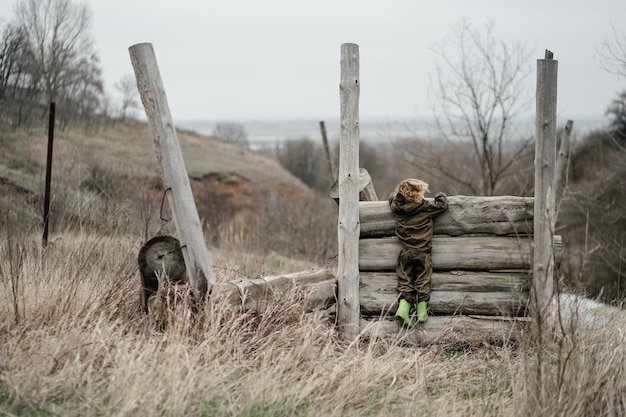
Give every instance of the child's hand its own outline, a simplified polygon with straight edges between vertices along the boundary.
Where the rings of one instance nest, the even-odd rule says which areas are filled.
[[[436,204],[443,206],[441,207],[443,208],[447,208],[448,204],[448,201],[446,193],[440,192],[436,194],[435,199]]]

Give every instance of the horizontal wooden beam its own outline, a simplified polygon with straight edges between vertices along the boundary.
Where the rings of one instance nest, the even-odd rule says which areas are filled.
[[[532,253],[532,239],[528,237],[494,236],[463,236],[457,237],[433,236],[432,260],[434,270],[527,270],[531,269]],[[397,256],[402,248],[401,244],[397,238],[381,238],[377,239],[359,239],[359,271],[395,271]],[[561,236],[556,235],[554,239],[555,257],[560,260],[561,250]]]
[[[507,341],[517,339],[528,326],[529,321],[525,318],[508,318],[473,316],[441,316],[437,317],[430,317],[426,323],[418,325],[408,330],[400,328],[393,319],[363,318],[360,323],[362,337],[377,338],[396,338],[410,343],[421,344],[446,343],[479,343],[493,341]]]
[[[434,220],[434,233],[454,236],[469,234],[484,234],[507,235],[532,234],[534,198],[530,197],[501,196],[491,197],[460,196],[449,196],[449,208]],[[394,236],[395,221],[387,201],[380,202],[359,202],[359,209],[361,227],[360,232],[362,238]]]
[[[307,308],[311,309],[327,307],[335,303],[336,299],[336,287],[337,281],[332,270],[325,269],[303,271],[290,274],[271,276],[257,279],[227,282],[217,284],[213,292],[219,300],[223,300],[232,311],[264,311],[268,303],[284,293],[294,288],[298,288],[305,292]]]
[[[450,271],[446,272],[436,272],[432,273],[431,291],[488,292],[495,292],[499,291],[510,292],[529,292],[531,285],[531,276],[529,271],[486,272],[460,271]],[[389,293],[397,295],[396,289],[398,278],[395,272],[360,272],[360,292]]]
[[[522,272],[516,273],[466,273],[459,275],[448,273],[434,273],[432,279],[432,289],[429,307],[431,314],[473,314],[495,316],[521,316],[526,314],[530,284],[529,275]],[[394,273],[360,273],[360,295],[361,313],[368,315],[393,315],[396,309],[399,294],[396,289],[397,277]]]

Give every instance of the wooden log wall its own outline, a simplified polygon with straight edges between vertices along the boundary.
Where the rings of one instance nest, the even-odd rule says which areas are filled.
[[[487,197],[449,196],[449,209],[434,219],[432,288],[429,320],[403,335],[421,344],[441,340],[486,340],[490,337],[499,338],[514,336],[527,321],[532,278],[534,198],[507,196]],[[393,319],[399,295],[396,289],[397,277],[395,270],[397,256],[402,247],[395,235],[395,219],[387,202],[359,202],[360,237],[359,246],[361,333],[368,336],[388,336],[400,331]],[[557,260],[561,252],[561,236],[554,236],[553,242]]]

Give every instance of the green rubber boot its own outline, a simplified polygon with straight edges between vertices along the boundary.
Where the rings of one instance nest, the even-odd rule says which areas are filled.
[[[399,300],[399,305],[395,314],[396,320],[399,325],[409,328],[413,327],[413,324],[409,316],[411,307],[411,303],[403,298]]]
[[[417,304],[417,314],[418,322],[423,323],[427,321],[427,303],[426,301],[422,301]]]

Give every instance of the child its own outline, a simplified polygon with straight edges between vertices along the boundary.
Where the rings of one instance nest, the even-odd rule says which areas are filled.
[[[424,198],[424,194],[428,191],[428,184],[418,179],[404,179],[394,190],[388,199],[396,220],[395,233],[403,247],[397,259],[396,271],[398,275],[398,283],[397,288],[401,295],[398,308],[395,314],[396,320],[402,325],[410,328],[413,324],[409,316],[412,305],[416,303],[417,317],[419,323],[427,322],[427,303],[430,297],[430,287],[432,271],[431,255],[432,247],[433,223],[432,218],[442,213],[448,206],[447,196],[443,193],[438,193],[433,204]]]

